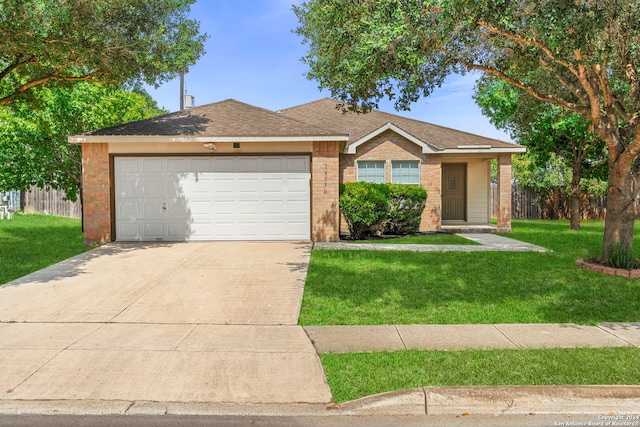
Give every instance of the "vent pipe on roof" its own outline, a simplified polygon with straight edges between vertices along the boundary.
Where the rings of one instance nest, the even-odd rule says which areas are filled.
[[[185,93],[184,98],[184,108],[193,108],[195,105],[195,98],[193,95],[189,95]]]
[[[180,75],[180,110],[187,108],[193,108],[195,105],[195,96],[187,94],[186,86],[185,81],[185,73],[183,69]]]

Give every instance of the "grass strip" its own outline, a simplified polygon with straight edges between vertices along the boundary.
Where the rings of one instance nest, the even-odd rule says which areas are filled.
[[[640,383],[640,370],[636,367],[640,356],[640,349],[633,347],[614,348],[536,349],[502,350],[427,351],[405,351],[372,353],[320,354],[329,384],[336,402],[344,402],[379,393],[428,386],[582,385],[619,385]]]
[[[3,284],[51,265],[86,251],[91,248],[84,246],[80,220],[61,217],[36,214],[15,214],[11,220],[0,220],[0,284]]]

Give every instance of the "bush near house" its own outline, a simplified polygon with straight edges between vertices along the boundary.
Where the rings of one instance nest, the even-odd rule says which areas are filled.
[[[362,239],[372,235],[383,234],[408,234],[418,232],[421,216],[426,203],[427,194],[424,188],[417,186],[397,184],[377,184],[364,182],[342,184],[339,201],[340,209],[345,218],[348,225],[351,239]]]
[[[388,184],[389,190],[389,211],[384,232],[387,234],[409,234],[418,232],[420,227],[421,217],[426,205],[427,193],[423,187],[411,185],[393,184]]]

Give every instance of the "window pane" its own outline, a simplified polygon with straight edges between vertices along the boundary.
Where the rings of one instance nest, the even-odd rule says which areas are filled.
[[[420,184],[419,173],[419,161],[394,161],[392,164],[392,182],[400,184]]]
[[[381,183],[385,183],[385,176],[384,161],[358,161],[358,181],[363,182]]]

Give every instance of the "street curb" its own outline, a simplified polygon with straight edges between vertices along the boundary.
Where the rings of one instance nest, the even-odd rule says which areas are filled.
[[[365,415],[399,414],[414,415],[423,414],[430,415],[456,415],[479,414],[489,415],[512,414],[587,414],[604,415],[624,413],[640,413],[640,386],[516,386],[494,387],[427,387],[370,396],[339,405],[342,413]],[[396,408],[403,408],[401,413],[396,412]]]
[[[621,414],[640,414],[640,386],[601,385],[597,386],[530,386],[478,387],[425,387],[379,394],[339,404],[327,403],[252,403],[174,402],[70,400],[62,401],[42,401],[0,400],[0,415],[38,414],[43,415],[219,415],[262,416],[333,416],[356,415],[400,416],[459,415],[516,415],[527,414],[550,415],[555,414],[613,416]]]

